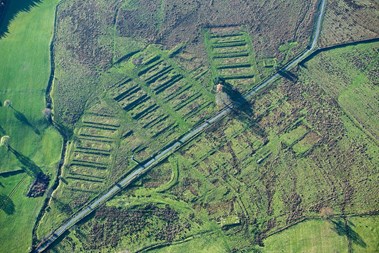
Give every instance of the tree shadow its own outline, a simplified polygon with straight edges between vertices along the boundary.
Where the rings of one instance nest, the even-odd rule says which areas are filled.
[[[52,121],[52,123],[55,127],[60,133],[64,138],[66,140],[72,139],[74,137],[74,133],[73,130],[63,125],[62,123],[57,123],[59,122]]]
[[[346,236],[349,240],[358,245],[365,248],[367,247],[367,245],[363,240],[361,236],[356,232],[354,231],[350,225],[346,224],[342,221],[341,220],[337,221],[330,220],[334,227],[332,228],[338,235],[342,236]]]
[[[0,125],[0,134],[2,135],[6,135],[6,132],[4,128]]]
[[[267,136],[267,135],[264,129],[263,129],[257,124],[258,120],[254,118],[254,114],[253,107],[250,101],[247,100],[242,94],[223,78],[219,77],[214,80],[214,84],[222,84],[224,92],[229,96],[232,101],[232,105],[231,110],[232,108],[233,115],[236,119],[242,122],[248,122],[249,127],[257,136],[261,137],[264,142]]]
[[[0,194],[0,209],[4,211],[7,215],[12,215],[15,211],[15,206],[13,202],[9,196],[2,194]]]
[[[63,235],[57,236],[57,234],[54,234],[54,237],[56,237],[56,240],[46,249],[49,253],[50,251],[53,252],[60,252],[59,248],[58,247],[63,240],[70,234],[70,231],[68,230],[66,231],[62,234]],[[37,251],[33,251],[31,252],[35,252]]]
[[[5,178],[14,176],[25,172],[23,169],[17,169],[17,170],[2,172],[0,174],[1,174],[0,177],[1,177]],[[1,186],[1,182],[0,184]]]
[[[291,81],[292,82],[297,82],[298,78],[295,74],[290,71],[286,70],[282,70],[284,69],[280,70],[279,69],[278,74],[287,79]]]
[[[245,113],[250,118],[253,114],[253,109],[251,104],[242,94],[223,78],[220,78],[220,77],[215,79],[214,83],[217,84],[222,84],[224,92],[229,96],[232,101],[233,105],[233,109],[237,112],[241,112]]]
[[[27,174],[35,178],[36,178],[43,173],[39,166],[35,164],[35,162],[31,160],[31,159],[20,153],[11,147],[9,147],[9,149],[23,165],[22,168]]]
[[[21,12],[28,12],[32,9],[31,8],[36,6],[42,1],[40,0],[24,0],[20,1],[6,0],[0,0],[0,39],[6,36],[9,32],[9,26],[13,19]]]
[[[16,118],[17,119],[23,124],[27,125],[29,127],[38,135],[40,135],[41,134],[38,128],[31,124],[29,120],[28,120],[24,114],[17,110],[12,107],[13,111],[14,109],[14,114]]]

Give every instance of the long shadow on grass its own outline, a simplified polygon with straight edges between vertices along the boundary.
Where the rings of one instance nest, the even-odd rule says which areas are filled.
[[[54,252],[52,253],[61,252],[59,249],[55,248],[56,247],[62,242],[62,240],[66,238],[70,233],[70,231],[67,231],[65,232],[54,241],[47,249],[48,252]],[[35,249],[38,246],[34,246]],[[33,251],[31,252],[35,252],[37,251]],[[53,235],[57,236],[56,234]]]
[[[4,128],[0,125],[0,134],[2,135],[6,135],[6,132]]]
[[[290,71],[286,70],[280,70],[279,69],[278,74],[287,79],[291,81],[292,82],[297,82],[298,78],[295,74]]]
[[[42,1],[40,0],[24,0],[20,1],[10,0],[0,0],[0,39],[6,36],[9,31],[9,26],[12,20],[21,12],[26,12],[30,11],[32,7],[36,6]]]
[[[15,211],[15,206],[12,200],[9,196],[2,194],[0,194],[0,209],[4,211],[7,215],[12,215]]]
[[[225,92],[229,96],[232,101],[233,107],[232,106],[233,115],[236,119],[245,122],[249,122],[251,130],[260,137],[265,138],[267,134],[265,132],[256,122],[257,119],[253,119],[254,114],[253,111],[253,107],[251,103],[236,89],[229,83],[224,79],[219,77],[215,79],[214,83],[216,84],[221,83]]]
[[[354,231],[350,225],[346,224],[342,221],[341,220],[337,221],[335,221],[331,220],[332,225],[334,225],[333,230],[337,232],[338,235],[342,236],[346,236],[349,240],[358,245],[365,248],[367,247],[367,245],[363,240],[361,236],[356,232]]]
[[[253,110],[251,105],[249,101],[236,89],[229,83],[224,79],[219,77],[215,79],[214,83],[217,85],[218,84],[222,84],[224,92],[229,96],[232,101],[233,106],[233,110],[237,112],[241,112],[245,114],[250,118],[253,114]]]
[[[41,134],[38,128],[36,127],[32,124],[30,122],[26,117],[24,114],[17,110],[12,107],[13,111],[14,109],[14,114],[17,120],[18,119],[22,124],[26,125],[32,129],[35,133],[39,135]]]
[[[29,175],[36,178],[43,173],[39,166],[34,163],[31,159],[22,154],[11,147],[9,147],[9,149],[16,157],[23,166],[22,169]]]

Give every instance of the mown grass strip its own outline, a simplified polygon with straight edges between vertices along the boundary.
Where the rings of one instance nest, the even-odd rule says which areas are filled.
[[[218,53],[214,54],[211,56],[215,59],[232,58],[248,57],[249,56],[249,52],[247,51],[234,51],[236,52],[232,52]]]
[[[210,38],[219,38],[234,37],[243,36],[243,33],[241,32],[236,32],[234,33],[228,33],[222,34],[212,33],[210,36]]]
[[[250,79],[255,77],[255,75],[253,74],[247,74],[243,75],[235,75],[223,76],[224,79],[229,80],[244,79]]]
[[[221,48],[226,48],[243,47],[247,45],[247,43],[245,42],[236,42],[234,43],[225,43],[211,44],[212,48],[216,49]]]

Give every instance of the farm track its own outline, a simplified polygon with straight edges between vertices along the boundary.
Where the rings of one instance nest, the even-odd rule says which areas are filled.
[[[217,114],[208,120],[192,129],[177,140],[172,142],[163,148],[154,156],[144,163],[139,165],[131,172],[105,192],[89,203],[81,208],[77,213],[72,216],[63,224],[44,239],[32,252],[43,252],[50,247],[53,243],[73,226],[91,213],[100,206],[110,199],[135,180],[147,172],[160,162],[166,158],[171,154],[192,140],[214,123],[219,121],[229,114],[233,110],[227,106]],[[244,98],[249,99],[274,82],[282,77],[279,72],[284,71],[288,71],[302,62],[317,51],[317,42],[320,35],[322,21],[326,5],[326,0],[320,0],[318,16],[315,20],[314,29],[311,42],[307,49],[300,55],[285,65],[282,69],[272,76],[264,81],[246,94]],[[48,94],[50,98],[50,91]],[[52,66],[53,71],[54,66]]]

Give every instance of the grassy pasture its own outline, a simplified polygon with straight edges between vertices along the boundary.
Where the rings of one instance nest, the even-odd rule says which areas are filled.
[[[264,240],[265,247],[262,248],[262,252],[277,253],[300,253],[305,252],[309,253],[344,252],[348,252],[348,241],[346,236],[339,236],[333,229],[333,225],[326,221],[318,220],[309,221],[303,222],[277,234],[271,236]]]
[[[10,201],[5,204],[7,205],[6,209],[1,210],[0,217],[1,230],[0,231],[1,244],[0,249],[3,252],[27,252],[31,245],[32,234],[32,230],[35,220],[43,201],[43,198],[39,198],[35,199],[26,197],[26,193],[33,180],[24,173],[22,174],[16,175],[9,178],[1,178],[1,183],[3,186],[0,192],[2,200],[4,196]],[[21,235],[23,239],[22,241],[18,240]]]
[[[54,11],[57,1],[43,1],[26,12],[22,11],[10,22],[9,30],[5,37],[0,39],[0,100],[11,99],[13,108],[0,107],[0,117],[1,135],[10,135],[10,146],[19,153],[18,159],[11,152],[7,152],[4,147],[0,149],[0,171],[9,171],[25,167],[27,172],[30,165],[32,164],[39,168],[53,180],[55,175],[55,170],[60,157],[62,141],[57,131],[52,128],[43,117],[42,111],[45,106],[44,98],[50,71],[50,60],[49,45],[53,31]],[[26,173],[0,178],[1,185],[0,194],[7,196],[14,205],[14,211],[11,215],[0,210],[0,251],[9,252],[26,252],[31,245],[32,229],[37,215],[43,202],[43,198],[30,198],[26,197],[27,190],[34,179]],[[19,7],[17,1],[9,1],[9,11],[13,11]],[[24,238],[20,242],[19,238]]]
[[[298,45],[299,44],[295,41],[296,42],[290,42],[283,44],[279,46],[279,51],[285,55],[284,59],[284,63],[289,61],[291,56],[292,58],[293,56],[293,49],[297,47]]]
[[[206,253],[210,252],[219,253],[225,253],[230,251],[227,245],[217,234],[213,235],[202,235],[197,238],[187,241],[173,245],[161,248],[161,249],[150,250],[147,252],[158,253],[167,253],[188,252],[193,252]]]
[[[354,231],[352,239],[352,246],[353,252],[372,253],[379,251],[379,245],[378,241],[379,235],[379,216],[366,216],[364,217],[352,217],[348,219],[348,223],[353,231]]]
[[[365,216],[361,217],[348,217],[346,229],[343,219],[332,219],[332,221],[322,220],[311,220],[303,222],[271,236],[264,240],[265,245],[262,249],[262,252],[268,252],[272,253],[287,252],[295,253],[306,252],[318,252],[322,253],[331,252],[377,252],[379,248],[377,240],[379,235],[378,232],[378,216]]]

